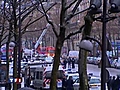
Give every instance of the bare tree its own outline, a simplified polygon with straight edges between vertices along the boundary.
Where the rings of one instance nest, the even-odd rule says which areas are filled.
[[[79,5],[82,0],[78,0],[70,1],[70,3],[67,2],[67,0],[61,0],[61,5],[60,9],[61,9],[60,15],[59,30],[58,27],[56,31],[55,24],[52,20],[49,19],[48,14],[47,14],[45,9],[43,5],[42,4],[41,0],[39,0],[41,4],[43,11],[47,21],[52,27],[52,29],[57,39],[56,44],[55,56],[54,59],[52,72],[50,86],[50,90],[56,90],[56,85],[57,87],[56,83],[57,75],[56,71],[57,72],[59,67],[60,61],[61,50],[64,42],[66,39],[70,39],[70,37],[78,33],[81,33],[83,28],[85,27],[85,25],[81,26],[82,27],[78,30],[73,32],[66,33],[67,27],[67,25],[71,24],[69,23],[72,17],[73,18],[76,14],[76,11]],[[88,20],[86,18],[86,27],[84,30],[85,30],[84,33],[84,35],[86,35],[90,33],[91,25],[92,25],[91,20],[90,21]],[[84,67],[85,65],[84,71],[85,69],[84,73],[82,73],[82,78],[83,76],[85,80],[84,81],[85,85],[86,87],[84,87],[85,89],[82,90],[87,90],[87,87],[86,85],[89,85],[87,84],[86,83],[87,82],[85,82],[87,78],[86,70],[85,67],[86,69],[86,64],[84,61]],[[86,32],[87,29],[90,31]],[[78,12],[77,12],[78,15],[80,13]],[[87,28],[88,26],[90,29]],[[88,21],[88,24],[87,22]],[[57,31],[58,30],[60,31]]]
[[[1,22],[2,29],[1,36],[7,37],[8,38],[7,45],[8,48],[6,49],[9,49],[9,43],[10,41],[14,41],[15,45],[16,44],[14,48],[14,57],[13,68],[14,66],[13,73],[13,78],[16,78],[17,76],[17,57],[19,42],[18,42],[20,37],[21,39],[22,38],[22,34],[24,34],[25,33],[27,28],[31,25],[43,18],[44,16],[43,14],[39,13],[39,17],[35,18],[33,17],[35,13],[39,10],[37,9],[42,7],[40,5],[39,7],[39,2],[35,0],[4,0],[3,3],[4,1],[3,9],[3,13],[1,13],[2,17],[3,17],[2,20],[4,22]],[[17,84],[15,83],[13,83],[13,89],[16,90],[17,90]],[[49,7],[48,8],[46,12],[50,10],[53,7],[51,6]],[[5,32],[5,29],[7,33],[6,36],[5,36],[3,32]],[[21,31],[19,33],[19,27],[21,27]],[[20,26],[19,20],[21,21],[21,25]],[[21,32],[21,37],[19,35]],[[19,8],[21,8],[20,12],[19,9]],[[10,31],[7,31],[8,30]]]

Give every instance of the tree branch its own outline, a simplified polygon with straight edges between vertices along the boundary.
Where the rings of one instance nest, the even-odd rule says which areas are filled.
[[[45,29],[47,28],[43,28],[43,29],[38,30],[26,31],[26,33],[29,32],[35,32],[40,31]]]
[[[88,8],[84,10],[76,13],[72,16],[75,16],[79,14],[88,10],[90,9]]]
[[[57,38],[58,36],[58,35],[56,31],[55,32],[55,27],[52,21],[48,19],[50,18],[49,17],[46,12],[43,5],[41,0],[39,0],[43,11],[47,21],[52,27],[54,33]],[[57,4],[56,3],[54,4],[53,5],[53,6]]]
[[[52,7],[56,5],[56,3],[55,3],[49,7],[46,11],[45,13],[47,13]],[[44,12],[40,11],[38,7],[37,9],[38,11],[44,15]]]
[[[65,10],[66,10],[72,6],[77,0],[75,0],[72,2],[67,6],[66,6]]]
[[[70,16],[69,14],[67,18],[66,16],[66,22],[69,21],[73,16],[74,18],[74,13],[75,13],[78,7],[82,0],[78,0],[78,1],[70,14]]]
[[[22,30],[23,32],[22,33],[24,34],[27,27],[34,23],[35,22],[39,20],[45,16],[44,13],[42,16],[36,19],[30,23],[25,26]],[[47,13],[55,4],[52,5],[52,6],[47,9],[45,13]]]
[[[78,0],[78,1],[72,11],[73,15],[75,13],[82,0]]]
[[[36,7],[34,7],[22,17],[21,20],[22,22],[25,18],[26,20],[26,18],[32,11],[36,9]],[[18,16],[19,16],[19,15],[18,14]]]
[[[21,12],[21,15],[28,11],[29,11],[29,9],[33,8],[34,5],[36,8],[37,3],[36,3],[32,5],[28,7],[28,8]],[[19,15],[18,14],[18,16],[19,16]]]
[[[79,30],[73,33],[71,33],[63,40],[70,39],[70,37],[77,34],[82,32],[82,30],[85,26],[86,25],[82,25]]]
[[[22,33],[23,35],[25,32],[25,30],[26,28],[35,22],[39,20],[45,16],[43,14],[42,16],[36,19],[30,23],[28,24],[23,28],[21,29],[24,30]]]

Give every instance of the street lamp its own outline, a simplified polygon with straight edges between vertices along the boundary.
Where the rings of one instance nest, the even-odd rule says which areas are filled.
[[[103,11],[101,16],[95,19],[102,22],[102,48],[101,46],[102,54],[102,58],[101,62],[102,60],[101,71],[101,90],[105,90],[105,89],[106,81],[105,83],[106,77],[106,72],[105,74],[106,66],[106,60],[105,62],[106,58],[106,23],[111,20],[115,19],[117,17],[109,17],[105,16],[107,15],[107,0],[103,0]],[[99,12],[99,8],[100,8],[102,4],[102,0],[90,0],[90,9],[91,9],[89,13],[94,14],[98,14]],[[109,0],[109,1],[111,8],[109,10],[109,14],[112,13],[116,13],[120,12],[120,0]],[[99,19],[101,20],[98,20]]]
[[[82,40],[79,45],[80,48],[90,52],[93,50],[93,44],[88,40]]]
[[[15,47],[15,43],[14,42],[10,42],[9,45],[9,47]]]
[[[103,47],[102,44],[99,41],[89,36],[87,36],[80,42],[79,46],[80,48],[91,52],[93,50],[93,45],[92,42],[89,41],[89,40],[92,40],[98,43],[102,51]],[[103,71],[103,69],[101,68],[101,78],[102,76],[106,77],[104,78],[105,80],[104,81],[105,81],[105,83],[108,81],[110,75],[109,75],[109,71],[105,68],[105,70]],[[101,62],[105,61],[106,62],[107,61],[107,63],[109,63],[110,66],[109,60],[105,51],[105,56],[106,58],[103,60],[103,58],[102,58]],[[101,85],[101,90],[105,90],[105,89],[102,89],[102,85]],[[102,72],[105,72],[105,74],[103,75]],[[101,84],[104,82],[101,82]],[[107,66],[105,65],[105,67]],[[110,44],[110,43],[107,43]],[[107,40],[108,40],[108,39]],[[104,75],[105,75],[105,76]],[[104,88],[104,87],[103,87]]]

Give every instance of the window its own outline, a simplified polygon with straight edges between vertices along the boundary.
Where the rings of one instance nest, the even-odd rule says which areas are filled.
[[[39,74],[40,74],[38,70],[36,73],[36,79],[39,79]]]
[[[90,79],[89,84],[100,83],[100,79]]]
[[[43,77],[43,72],[41,71],[42,72],[37,71],[36,74],[36,79],[41,79],[42,81]]]
[[[42,81],[43,76],[43,72],[40,72],[40,78]]]

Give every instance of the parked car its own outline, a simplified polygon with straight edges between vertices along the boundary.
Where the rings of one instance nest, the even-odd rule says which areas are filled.
[[[101,57],[87,57],[87,62],[91,64],[96,64],[96,65],[100,63]]]
[[[120,59],[117,59],[115,65],[116,68],[120,69]]]
[[[115,68],[116,66],[117,59],[114,59],[111,64],[111,67]]]
[[[100,63],[101,59],[101,57],[97,57],[93,59],[93,64],[98,65]]]
[[[101,82],[100,77],[91,76],[89,79],[88,83],[90,88],[88,89],[91,90],[100,90],[101,84]],[[79,78],[75,80],[77,81],[74,83],[74,90],[79,90],[79,85],[80,81]]]
[[[88,83],[89,85],[89,90],[101,90],[101,81],[100,77],[95,76],[91,76],[89,79]],[[74,90],[79,90],[79,86],[80,80],[78,79],[80,78],[76,79],[76,81],[73,86],[74,86]],[[107,84],[106,86],[106,90],[107,90]]]
[[[79,78],[79,74],[77,73],[72,73],[67,75],[67,80],[71,75],[73,79],[73,81],[74,81]]]
[[[94,90],[92,89],[96,90],[100,90],[101,84],[101,82],[100,77],[93,77],[95,76],[91,77],[88,83],[89,85],[90,90]]]
[[[45,58],[45,62],[52,63],[53,61],[53,57],[49,56]]]
[[[91,64],[93,63],[94,58],[92,57],[87,57],[87,62]]]

